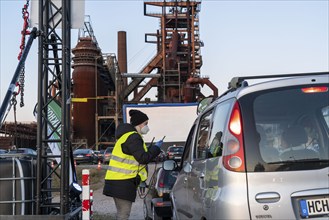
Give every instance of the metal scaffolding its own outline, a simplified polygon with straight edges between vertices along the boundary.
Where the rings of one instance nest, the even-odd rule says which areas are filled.
[[[75,180],[75,171],[71,161],[70,119],[71,64],[71,6],[72,0],[62,0],[61,7],[58,7],[58,1],[52,0],[39,0],[39,30],[41,34],[39,38],[38,57],[38,94],[37,117],[38,128],[37,131],[37,153],[36,213],[38,215],[44,215],[55,214],[66,219],[75,216],[81,210],[81,206],[74,207],[72,192],[70,192],[70,182]],[[60,154],[49,153],[49,147],[54,144],[60,147]],[[57,202],[53,201],[53,193],[59,193],[61,199]],[[55,187],[52,181],[54,177],[59,179],[59,186]],[[59,163],[52,169],[51,165],[52,160],[56,160]],[[58,106],[60,115],[56,115],[52,110]]]

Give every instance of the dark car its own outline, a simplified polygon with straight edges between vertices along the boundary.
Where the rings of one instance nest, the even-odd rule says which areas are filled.
[[[33,155],[37,155],[37,152],[34,150],[30,148],[19,148],[15,149],[11,149],[6,153],[11,154],[26,154]]]
[[[161,148],[161,151],[159,155],[152,160],[154,162],[162,162],[166,159],[166,155],[165,150],[164,152]]]
[[[37,156],[37,152],[34,150],[30,148],[17,148],[15,149],[10,149],[7,153],[7,155],[16,155],[26,157],[35,157]]]
[[[183,146],[179,146],[173,145],[174,146],[170,146],[167,150],[167,159],[171,159],[176,161],[180,161],[181,160],[184,149],[184,147]]]
[[[147,220],[154,219],[152,220],[165,219],[171,219],[172,215],[172,211],[170,199],[169,195],[174,184],[178,173],[177,171],[171,171],[165,170],[161,167],[156,170],[156,175],[153,175],[149,183],[147,195],[145,197],[143,201],[143,206],[144,218]]]
[[[6,151],[8,150],[0,149],[0,154],[4,154],[8,152]]]
[[[6,152],[8,153],[3,154],[3,156],[8,157],[15,157],[29,159],[36,159],[37,155],[37,152],[35,150],[28,148],[18,148],[14,149],[11,149]]]
[[[82,163],[97,164],[98,162],[98,157],[94,152],[93,150],[89,149],[78,149],[73,152],[74,159],[77,165]]]
[[[104,151],[106,150],[100,150],[98,151],[94,151],[98,158],[98,161],[101,163],[103,163],[104,159]]]
[[[105,164],[109,163],[110,157],[112,154],[113,148],[115,147],[109,147],[105,149],[107,150],[104,151],[103,162]]]

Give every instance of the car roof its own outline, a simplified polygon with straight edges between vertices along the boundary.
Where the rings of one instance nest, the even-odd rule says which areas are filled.
[[[237,77],[233,77],[229,85],[229,89],[213,101],[208,107],[218,104],[216,103],[224,99],[235,98],[238,99],[247,94],[254,92],[261,91],[269,89],[289,87],[289,86],[308,85],[325,83],[329,83],[329,72],[321,72],[319,73],[292,74],[267,75],[253,76]],[[233,86],[234,82],[238,85]],[[249,81],[254,80],[256,81]],[[254,84],[251,83],[254,82]]]
[[[327,77],[329,73],[329,72],[311,72],[309,73],[298,73],[286,74],[266,75],[246,76],[237,77],[233,77],[229,83],[229,89],[231,88],[235,88],[235,89],[240,87],[244,84],[243,82],[248,79],[248,80],[257,79],[278,79],[293,78],[312,77],[318,76]],[[267,82],[272,80],[266,80],[266,82]]]
[[[91,151],[91,149],[86,148],[88,149],[83,148],[85,149],[78,149],[74,150],[74,152],[83,151],[81,152],[86,151]]]
[[[169,150],[181,149],[182,148],[183,150],[184,146],[172,146],[174,147],[170,147],[166,150],[170,151]]]

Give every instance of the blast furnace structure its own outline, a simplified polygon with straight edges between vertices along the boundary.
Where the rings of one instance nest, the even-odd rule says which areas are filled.
[[[206,84],[213,92],[214,97],[218,96],[218,91],[208,78],[201,75],[200,70],[202,63],[201,48],[204,43],[200,40],[199,23],[199,14],[201,7],[201,1],[145,1],[144,6],[144,15],[160,19],[160,26],[156,33],[145,33],[145,43],[152,43],[156,45],[157,52],[151,60],[137,73],[128,73],[127,64],[126,33],[122,31],[118,32],[118,61],[115,55],[101,54],[92,32],[90,38],[82,37],[74,50],[73,94],[75,98],[96,97],[85,103],[78,102],[73,104],[73,125],[74,139],[78,143],[86,139],[87,146],[98,149],[115,143],[114,134],[116,125],[122,121],[122,104],[157,103],[187,103],[196,102],[204,97],[200,89]],[[152,88],[156,88],[157,92],[156,101],[144,97]],[[88,132],[93,125],[97,126],[95,134]],[[85,111],[88,111],[88,118],[86,115]],[[103,83],[104,78],[108,79]],[[90,47],[86,48],[87,43]]]

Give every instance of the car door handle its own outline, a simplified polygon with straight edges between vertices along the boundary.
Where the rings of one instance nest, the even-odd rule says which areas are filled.
[[[266,192],[262,193],[258,193],[255,197],[256,201],[260,203],[271,203],[278,202],[280,199],[280,194],[275,192]]]

